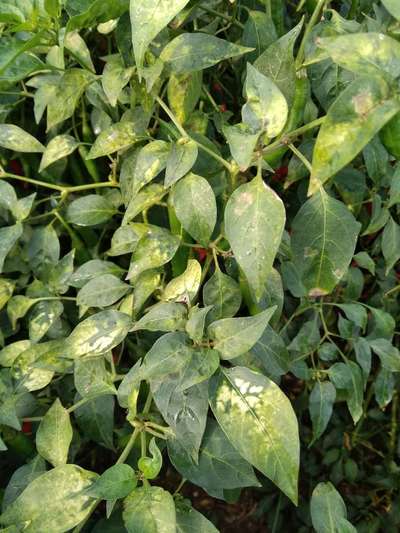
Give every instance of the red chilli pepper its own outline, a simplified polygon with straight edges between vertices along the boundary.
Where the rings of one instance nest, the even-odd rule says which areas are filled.
[[[198,258],[200,262],[204,262],[207,256],[207,250],[203,248],[196,248],[195,250],[198,256]]]
[[[28,434],[32,433],[32,423],[29,421],[24,421],[22,425],[22,432],[26,434]]]

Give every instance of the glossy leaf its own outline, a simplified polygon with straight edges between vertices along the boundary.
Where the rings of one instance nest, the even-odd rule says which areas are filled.
[[[85,493],[94,498],[99,498],[107,500],[111,500],[125,497],[133,491],[137,484],[137,478],[133,469],[128,464],[115,464],[115,465],[107,469],[89,488]]]

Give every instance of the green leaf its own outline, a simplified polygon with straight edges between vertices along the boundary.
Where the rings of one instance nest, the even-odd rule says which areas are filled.
[[[382,367],[389,371],[394,372],[400,372],[400,352],[389,340],[381,338],[383,339],[376,339],[369,342],[369,344],[374,352],[379,356],[381,363]]]
[[[222,130],[228,142],[231,154],[233,158],[239,166],[241,171],[245,171],[251,164],[254,156],[254,151],[260,135],[259,131],[254,132],[248,124],[240,123],[232,126],[226,125],[223,126]],[[259,101],[255,101],[256,106],[259,106]]]
[[[78,288],[82,287],[89,281],[97,276],[104,274],[113,274],[119,276],[123,275],[123,271],[120,267],[114,263],[101,260],[97,259],[92,260],[88,261],[79,267],[72,275],[69,281],[71,286]]]
[[[218,533],[218,531],[212,523],[200,513],[191,507],[182,507],[176,507],[176,529],[177,533],[191,533],[195,532],[200,533]]]
[[[78,291],[77,298],[77,303],[79,306],[96,307],[107,307],[113,304],[119,300],[128,292],[132,289],[129,285],[124,283],[117,277],[111,274],[104,274],[94,278],[87,283]]]
[[[170,146],[165,141],[157,140],[149,143],[141,148],[137,156],[131,183],[131,194],[130,199],[133,199],[142,187],[154,179],[166,166],[169,154]]]
[[[140,213],[144,211],[161,201],[166,192],[163,186],[158,183],[151,183],[132,196],[132,197],[128,204],[122,223],[122,225],[129,223],[132,220]]]
[[[199,308],[197,304],[196,306],[190,308],[189,312],[189,316],[185,327],[186,331],[190,337],[194,342],[201,342],[204,334],[205,323],[207,315],[213,306],[207,306],[203,308]],[[1,352],[0,353],[0,364],[1,362]]]
[[[0,309],[2,309],[9,300],[13,293],[15,286],[14,282],[4,279],[0,279]]]
[[[243,30],[243,44],[255,48],[254,52],[250,53],[248,57],[251,62],[259,57],[267,47],[277,40],[277,34],[271,15],[258,10],[251,10]]]
[[[202,90],[202,71],[196,71],[194,72],[183,73],[179,74],[173,73],[168,78],[167,92],[169,105],[178,121],[183,124],[187,121],[194,110],[200,98]]]
[[[0,124],[0,146],[7,149],[19,152],[43,152],[45,149],[43,145],[31,135],[18,126],[11,124]]]
[[[356,528],[351,525],[347,520],[346,506],[341,496],[330,482],[320,482],[315,488],[312,494],[311,502],[310,506],[312,522],[314,528],[317,533],[334,533],[339,532],[356,533]]]
[[[41,172],[49,166],[60,159],[65,157],[69,155],[76,149],[79,144],[75,139],[75,138],[67,134],[63,134],[55,137],[49,142],[44,151],[40,164],[39,168],[39,172]]]
[[[170,438],[168,444],[182,448],[185,455],[197,464],[199,451],[206,424],[208,408],[207,382],[204,381],[182,391],[182,380],[179,375],[169,374],[159,381],[151,381],[151,390],[153,394],[156,405],[164,419],[171,428],[174,436]]]
[[[173,443],[168,443],[169,454],[172,462],[175,467],[183,476],[196,485],[208,489],[232,489],[240,487],[255,486],[259,486],[258,481],[250,464],[244,459],[241,456],[232,445],[216,422],[209,418],[203,440],[200,447],[198,465],[192,460],[177,446]]]
[[[266,328],[269,321],[277,307],[273,307],[251,317],[229,318],[222,319],[212,323],[208,328],[208,334],[214,341],[213,345],[214,349],[220,352],[222,359],[231,359],[240,355],[250,350],[259,339]]]
[[[102,73],[102,86],[105,93],[111,106],[115,107],[123,89],[128,83],[132,75],[133,71],[132,67],[128,68],[125,68],[122,59],[119,55],[113,55],[108,57]]]
[[[229,276],[216,269],[214,273],[206,283],[203,288],[203,301],[206,306],[213,306],[208,315],[208,317],[210,322],[220,319],[234,316],[241,306],[242,298],[240,288],[237,282]]]
[[[116,0],[112,1],[94,0],[89,2],[85,1],[81,2],[81,1],[74,2],[70,1],[67,4],[71,17],[68,22],[66,30],[71,31],[75,29],[88,28],[95,26],[100,23],[104,23],[112,19],[116,19],[127,11],[127,0]]]
[[[105,394],[115,394],[117,392],[113,383],[111,375],[106,370],[104,357],[84,357],[75,361],[74,376],[74,382],[77,392],[83,397],[100,395]]]
[[[86,494],[94,498],[98,498],[106,500],[112,500],[126,497],[136,488],[137,482],[137,477],[133,469],[127,464],[116,464],[103,472],[99,478],[86,490]]]
[[[290,356],[282,337],[277,333],[268,325],[250,351],[263,366],[269,376],[279,376],[287,373],[290,365]]]
[[[354,361],[350,361],[347,363],[336,363],[329,368],[329,376],[336,388],[346,390],[346,401],[355,425],[363,414],[363,376],[360,368]]]
[[[270,45],[258,58],[254,63],[254,67],[265,76],[271,79],[283,93],[289,105],[291,105],[295,96],[296,74],[296,70],[293,55],[293,49],[296,40],[301,31],[303,23],[301,21],[298,25]]]
[[[322,48],[332,59],[336,63],[342,67],[353,72],[360,75],[371,76],[384,76],[388,74],[389,78],[397,78],[400,74],[400,43],[394,39],[381,33],[367,32],[369,33],[351,33],[328,38],[320,38],[317,42],[318,47]]]
[[[236,189],[229,199],[225,209],[225,231],[236,259],[242,269],[257,300],[261,298],[265,289],[265,284],[272,267],[274,259],[279,247],[285,223],[285,209],[281,200],[273,190],[263,183],[262,178],[256,177],[249,183],[242,185]]]
[[[30,348],[32,344],[30,340],[23,340],[21,341],[17,341],[9,344],[3,348],[0,352],[0,365],[6,367],[11,367],[16,359],[21,353]]]
[[[168,70],[174,73],[185,73],[197,71],[210,67],[223,60],[241,55],[251,51],[251,48],[243,47],[216,37],[212,35],[203,33],[183,33],[168,43],[162,51],[160,57],[165,64]]]
[[[208,181],[200,176],[190,173],[179,181],[174,187],[172,194],[172,202],[179,221],[193,239],[206,246],[210,240],[217,218],[217,206],[214,193]]]
[[[79,226],[91,226],[101,224],[107,222],[115,213],[115,208],[105,197],[94,194],[90,194],[74,200],[68,207],[67,216],[69,221]]]
[[[323,382],[317,381],[312,390],[309,399],[309,407],[310,415],[313,427],[313,438],[309,445],[310,446],[322,435],[326,428],[331,417],[336,396],[336,391],[334,386],[328,381]]]
[[[174,184],[189,172],[195,163],[198,156],[198,151],[197,144],[191,139],[182,138],[181,140],[173,144],[167,160],[166,167],[164,186],[168,187]]]
[[[144,379],[157,380],[162,378],[171,373],[175,373],[179,371],[191,357],[191,351],[187,341],[187,337],[184,333],[178,332],[172,332],[164,335],[158,339],[147,353],[140,369],[140,379]]]
[[[131,252],[135,249],[140,238],[140,234],[138,234],[132,226],[125,225],[118,228],[113,235],[111,242],[111,247],[109,251],[108,249],[107,255],[112,256],[117,256],[126,254]]]
[[[382,252],[385,259],[386,267],[386,276],[389,272],[394,266],[400,258],[400,226],[390,217],[388,222],[385,226],[382,236]]]
[[[98,355],[103,354],[115,347],[123,341],[132,325],[130,317],[124,313],[113,310],[106,310],[91,316],[78,324],[68,338],[68,342],[70,349],[69,356],[75,358],[85,355]]]
[[[220,364],[219,355],[217,351],[209,348],[197,347],[195,346],[190,349],[190,357],[184,364],[180,371],[180,383],[176,390],[182,391],[187,389],[206,380],[214,374]]]
[[[29,528],[32,532],[49,531],[56,533],[62,533],[70,530],[87,517],[91,509],[90,505],[91,499],[85,494],[85,490],[93,483],[98,475],[71,464],[58,466],[34,479],[22,493],[5,511],[0,517],[0,523],[6,526],[13,525],[18,525],[22,527],[24,522],[29,522]]]
[[[2,510],[4,511],[11,503],[15,501],[18,497],[32,481],[41,475],[46,472],[46,462],[38,455],[30,461],[30,462],[16,469],[10,479],[8,484],[5,489],[2,504]]]
[[[288,114],[288,106],[285,98],[281,92],[271,79],[261,74],[258,70],[248,63],[247,68],[246,80],[244,90],[247,101],[242,110],[242,120],[246,124],[254,131],[262,131],[270,138],[276,137],[284,129]]]
[[[3,270],[4,262],[7,256],[19,238],[21,237],[23,230],[22,224],[18,222],[15,225],[6,227],[0,228],[0,274]]]
[[[130,0],[130,17],[132,29],[132,43],[137,67],[140,73],[143,66],[143,61],[146,50],[151,42],[185,6],[189,0],[161,0],[156,5],[150,0]]]
[[[192,302],[196,296],[200,286],[202,271],[200,263],[194,259],[189,259],[186,269],[183,273],[170,281],[165,288],[162,295],[163,299],[171,301],[182,301],[188,303]]]
[[[127,121],[122,121],[110,126],[100,133],[96,139],[88,154],[87,159],[93,159],[111,154],[115,152],[131,146],[140,139],[137,135],[134,123]]]
[[[73,434],[72,428],[68,411],[62,405],[58,397],[45,415],[42,420],[37,431],[36,438],[36,444],[39,454],[48,461],[55,467],[67,463],[68,454]]]
[[[382,0],[382,3],[391,15],[398,20],[400,20],[400,7],[397,2],[396,0]]]
[[[330,107],[318,135],[313,154],[312,171],[308,193],[313,194],[319,190],[322,184],[351,161],[386,123],[399,111],[399,104],[392,94],[390,87],[383,77],[361,77],[354,80],[339,96]]]
[[[109,449],[114,450],[113,440],[114,428],[114,405],[115,403],[113,395],[103,395],[93,399],[82,405],[73,412],[77,423],[81,430],[84,436]]]
[[[139,320],[135,324],[131,331],[145,330],[152,331],[163,331],[170,332],[180,330],[184,330],[187,317],[187,310],[185,306],[179,303],[168,303],[160,302],[153,307]]]
[[[62,315],[64,308],[63,304],[59,301],[55,300],[56,301],[42,301],[34,305],[29,315],[29,337],[32,342],[39,342],[58,319]]]
[[[72,116],[79,101],[86,88],[94,79],[94,74],[85,70],[72,68],[65,71],[58,83],[54,94],[49,98],[47,108],[47,131],[62,122],[68,119]]]
[[[90,55],[90,52],[85,42],[79,34],[78,31],[70,31],[65,34],[64,41],[64,46],[81,65],[84,68],[92,72],[96,72]]]
[[[143,474],[146,479],[153,479],[157,477],[160,472],[162,465],[162,455],[157,445],[154,437],[150,439],[149,450],[152,456],[150,459],[150,457],[142,456],[138,461],[138,468]]]
[[[381,368],[378,372],[377,376],[374,383],[374,388],[375,398],[378,404],[381,409],[385,409],[392,400],[395,390],[396,382],[393,373],[383,368]]]
[[[210,379],[209,396],[211,408],[219,424],[232,444],[242,456],[276,484],[293,502],[297,505],[297,484],[299,464],[299,440],[297,419],[289,401],[276,384],[266,377],[243,367],[235,367],[230,369],[223,369]]]
[[[294,259],[294,263],[303,284],[307,290],[309,295],[314,297],[329,294],[346,273],[353,256],[360,226],[351,213],[344,204],[329,196],[322,188],[301,207],[292,223],[292,232],[291,243]]]
[[[127,278],[136,281],[141,273],[147,270],[159,267],[169,262],[174,256],[180,244],[180,237],[171,234],[167,229],[155,226],[148,226],[146,233],[139,242],[137,247],[133,254],[128,273]]]
[[[175,505],[171,494],[160,487],[150,486],[152,487],[143,487],[135,489],[124,501],[123,520],[128,533],[173,533],[176,529],[176,524]]]

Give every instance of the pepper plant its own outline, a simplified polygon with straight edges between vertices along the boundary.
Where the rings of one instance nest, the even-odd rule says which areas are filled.
[[[1,531],[5,533],[119,532],[156,533],[231,531],[224,520],[234,507],[250,497],[256,503],[244,522],[255,520],[261,531],[394,532],[400,527],[399,502],[398,374],[400,367],[396,321],[399,317],[400,87],[400,12],[398,0],[298,0],[5,0],[0,3],[0,405]],[[221,504],[226,514],[202,508],[198,492]]]

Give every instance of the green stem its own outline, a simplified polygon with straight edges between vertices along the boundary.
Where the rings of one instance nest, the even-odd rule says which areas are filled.
[[[191,138],[190,136],[178,121],[173,113],[160,97],[156,96],[155,98],[158,103],[171,120],[182,136],[183,137],[193,140],[197,145],[200,149],[207,153],[212,157],[223,165],[230,172],[232,172],[232,165],[227,161],[212,150],[195,139]]]
[[[291,143],[288,144],[288,145],[290,149],[304,165],[308,170],[311,174],[312,170],[312,166],[306,157]]]
[[[307,124],[300,127],[290,132],[286,133],[280,138],[267,146],[263,150],[264,155],[268,153],[272,152],[281,147],[286,145],[308,131],[317,127],[321,125],[324,121],[326,117],[324,116],[316,119]]]
[[[0,178],[7,178],[14,179],[32,184],[41,187],[59,191],[60,192],[66,194],[73,193],[92,189],[108,187],[119,187],[118,183],[109,181],[75,186],[66,186],[58,185],[41,181],[18,175],[10,173],[2,172],[0,174]]]
[[[313,28],[317,22],[321,12],[327,0],[318,0],[317,4],[307,25],[299,48],[296,60],[296,67],[299,68],[302,64],[304,60],[305,52],[305,46],[307,42]]]
[[[244,25],[235,19],[219,12],[211,8],[203,6],[204,5],[199,5],[198,8],[199,8],[206,12],[224,20],[242,29],[244,28]]]

